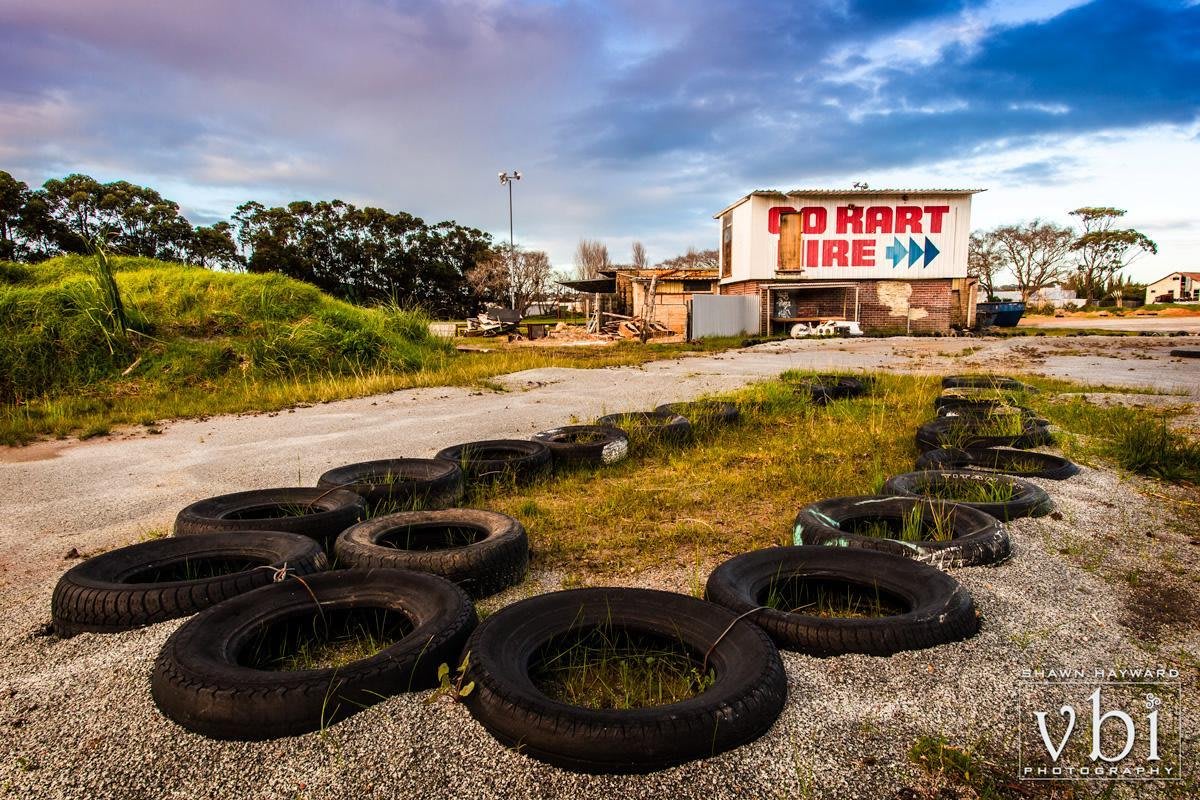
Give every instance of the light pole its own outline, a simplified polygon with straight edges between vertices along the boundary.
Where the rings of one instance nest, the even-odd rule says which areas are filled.
[[[510,272],[510,307],[515,308],[515,282],[514,267],[515,249],[513,231],[513,215],[512,192],[513,182],[521,179],[521,173],[515,170],[510,174],[502,171],[498,175],[501,186],[507,185],[508,189],[510,232],[509,268]]]

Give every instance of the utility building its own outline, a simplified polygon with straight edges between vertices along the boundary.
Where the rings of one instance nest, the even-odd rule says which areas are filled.
[[[720,295],[757,295],[760,334],[786,333],[796,324],[855,320],[866,333],[941,333],[973,325],[977,282],[966,274],[971,200],[978,189],[866,189],[844,190],[808,189],[785,192],[758,189],[714,215],[720,226]]]

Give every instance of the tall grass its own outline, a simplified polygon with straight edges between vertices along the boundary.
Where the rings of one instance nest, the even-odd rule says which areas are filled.
[[[1171,429],[1167,410],[1158,411],[1119,405],[1097,405],[1081,397],[1065,401],[1043,401],[1036,406],[1038,411],[1071,435],[1064,443],[1068,456],[1078,459],[1100,459],[1110,461],[1131,472],[1172,482],[1200,483],[1200,443],[1192,432]]]

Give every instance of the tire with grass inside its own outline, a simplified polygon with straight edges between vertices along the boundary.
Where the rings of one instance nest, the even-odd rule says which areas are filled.
[[[1029,410],[1005,400],[995,398],[967,397],[956,394],[943,394],[934,399],[934,408],[939,416],[947,416],[950,412],[964,410],[974,411],[980,413],[991,413],[1015,408],[1025,411]]]
[[[459,466],[444,459],[400,458],[364,462],[346,465],[324,472],[317,481],[320,489],[345,489],[360,495],[373,507],[385,506],[394,511],[429,510],[453,507],[461,502],[464,492],[463,474]]]
[[[306,575],[326,569],[326,554],[312,538],[295,534],[262,531],[233,534],[209,534],[156,540],[128,546],[90,558],[67,571],[56,584],[51,603],[54,632],[65,638],[84,632],[109,633],[123,631],[191,615],[223,601],[272,583],[281,575]]]
[[[213,497],[193,503],[178,512],[174,526],[174,535],[182,536],[219,532],[228,533],[268,530],[301,534],[315,539],[328,553],[340,532],[366,517],[366,501],[356,493],[341,489],[332,490],[309,487],[291,487],[247,491]]]
[[[1061,456],[1034,451],[1005,448],[978,448],[974,449],[938,449],[927,451],[919,456],[915,465],[918,470],[966,471],[1009,474],[1019,477],[1031,477],[1055,480],[1063,480],[1078,474],[1080,469],[1075,463]]]
[[[574,467],[588,466],[597,467],[616,463],[625,459],[629,452],[629,436],[621,429],[608,425],[570,425],[539,432],[531,438],[549,448],[555,466]]]
[[[466,646],[471,659],[468,674],[476,689],[465,699],[470,712],[500,742],[534,758],[569,770],[592,773],[643,773],[718,754],[758,738],[769,729],[782,710],[786,697],[786,679],[777,648],[760,629],[722,608],[685,595],[647,589],[593,588],[547,593],[507,606],[484,620]],[[624,709],[593,709],[553,699],[536,687],[530,672],[538,657],[554,658],[546,649],[589,631],[611,627],[678,643],[713,681],[701,692],[683,700],[659,706]]]
[[[933,566],[888,553],[853,548],[803,547],[773,547],[737,556],[718,566],[707,579],[706,598],[748,618],[768,633],[780,647],[817,656],[857,654],[889,656],[902,651],[923,649],[968,638],[979,630],[978,614],[970,594],[952,577]],[[773,595],[786,599],[786,591],[799,585],[843,585],[858,587],[869,596],[886,599],[897,613],[886,616],[855,618],[825,617],[766,607]]]
[[[970,506],[897,496],[852,496],[820,500],[801,509],[793,523],[793,544],[798,545],[815,545],[859,548],[903,556],[944,568],[997,564],[1012,555],[1010,538],[1002,523],[991,515]],[[904,528],[911,520],[917,520],[918,530],[925,535],[931,525],[935,532],[924,538],[909,540],[904,539]],[[887,537],[865,533],[872,528],[890,533]]]
[[[1036,517],[1048,515],[1054,510],[1053,502],[1045,490],[1028,481],[1005,474],[942,470],[926,470],[897,475],[887,479],[882,490],[884,494],[915,497],[930,497],[973,507],[1003,521],[1024,517]],[[989,484],[1006,484],[1011,492],[1011,497],[1003,501],[977,501],[956,499],[952,496],[954,485],[969,482]]]
[[[729,425],[738,421],[740,417],[740,412],[734,404],[725,402],[700,400],[696,401],[671,403],[661,405],[654,409],[656,413],[682,416],[695,426],[704,426],[711,427]]]
[[[550,472],[552,460],[550,450],[543,443],[527,440],[506,440],[475,441],[452,446],[437,452],[436,458],[458,464],[462,470],[468,490],[499,484],[527,485],[544,477]]]
[[[407,571],[379,569],[326,572],[265,587],[214,606],[183,624],[166,642],[156,662],[151,679],[152,697],[162,713],[183,727],[214,739],[266,740],[319,730],[391,695],[436,686],[439,664],[454,664],[477,620],[473,604],[460,588],[437,576]],[[295,646],[294,637],[353,630],[357,613],[360,619],[395,626],[380,635],[380,642],[391,642],[369,655],[334,667],[301,663],[294,669],[274,669]]]
[[[936,449],[956,448],[963,449],[976,449],[994,447],[1007,447],[1019,449],[1035,448],[1054,444],[1054,439],[1045,420],[1022,417],[1020,421],[1020,432],[1009,435],[995,435],[981,432],[988,418],[971,416],[941,417],[922,424],[918,429],[914,439],[920,452]]]
[[[529,564],[529,545],[525,529],[516,519],[497,512],[469,509],[451,509],[433,511],[398,513],[372,519],[353,526],[341,534],[335,546],[338,565],[355,568],[395,568],[435,574],[454,582],[475,598],[490,596],[523,580]]]
[[[673,445],[683,445],[693,440],[694,430],[691,422],[679,414],[654,412],[623,412],[606,415],[599,418],[595,424],[617,427],[633,438],[640,435],[654,443]]]
[[[863,379],[850,376],[843,376],[831,374],[819,374],[808,383],[813,387],[823,387],[824,392],[830,399],[849,399],[864,395],[867,391],[867,386]]]
[[[966,375],[955,375],[942,377],[942,388],[989,389],[994,389],[1014,391],[1032,391],[1033,387],[1011,378],[1000,376],[973,374]]]

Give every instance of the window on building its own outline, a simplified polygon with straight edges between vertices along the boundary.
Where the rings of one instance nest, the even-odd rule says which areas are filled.
[[[722,278],[729,278],[732,274],[732,214],[728,213],[723,217],[722,236],[721,273]]]
[[[694,280],[682,280],[682,287],[684,293],[700,293],[712,291],[712,281],[707,279],[696,279]]]

